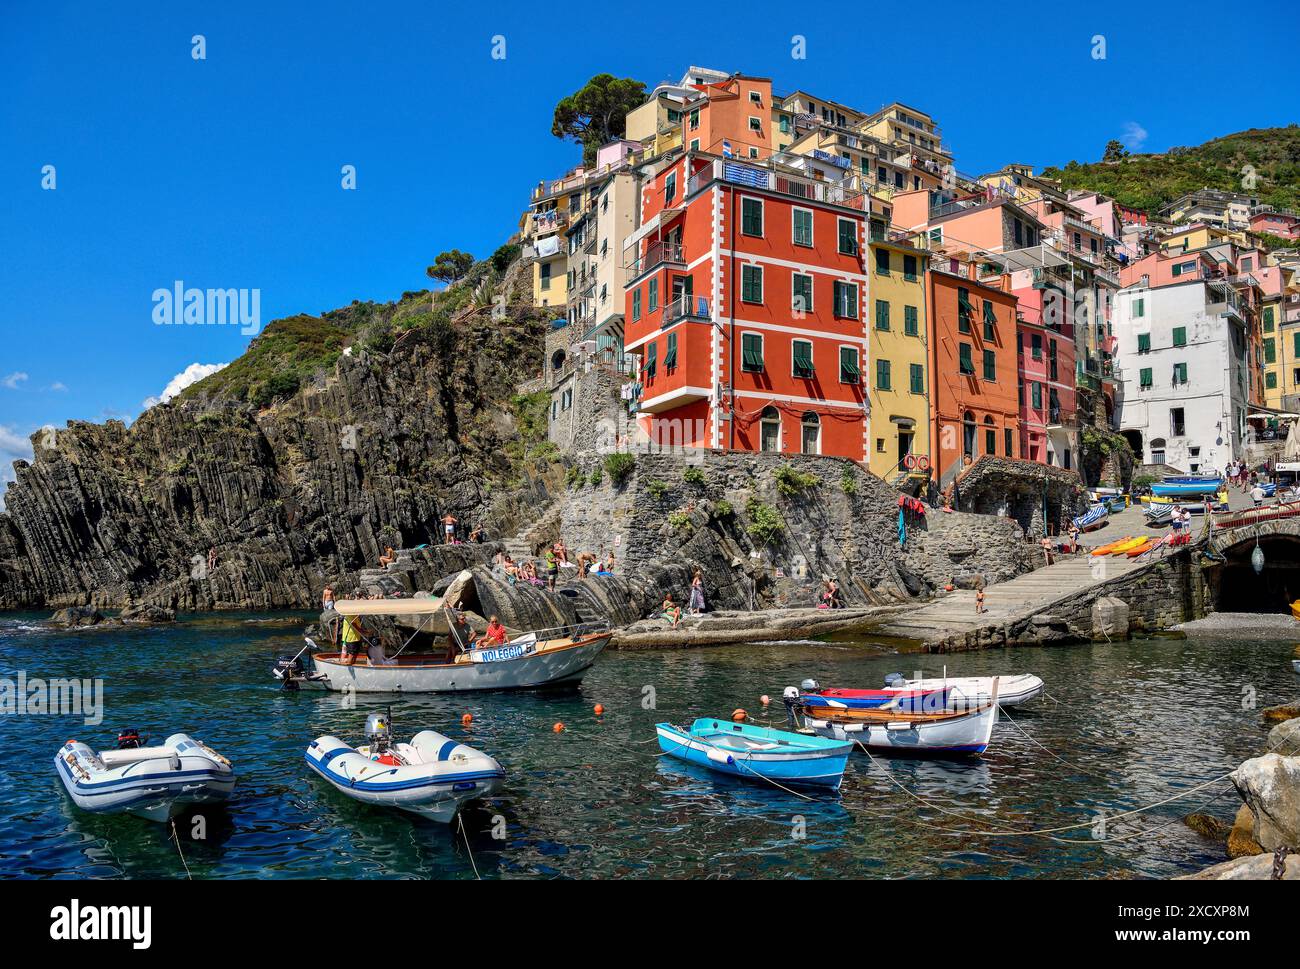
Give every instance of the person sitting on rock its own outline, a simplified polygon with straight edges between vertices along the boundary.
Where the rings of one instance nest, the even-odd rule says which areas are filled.
[[[484,531],[481,525],[475,525],[471,530],[468,537],[469,542],[477,544],[483,542],[484,538]]]
[[[682,614],[682,610],[675,602],[671,594],[672,593],[668,593],[660,607],[661,617],[670,622],[670,628],[676,629],[680,621]]]
[[[386,546],[384,554],[380,556],[378,561],[380,566],[385,568],[395,561],[395,554],[392,546]]]

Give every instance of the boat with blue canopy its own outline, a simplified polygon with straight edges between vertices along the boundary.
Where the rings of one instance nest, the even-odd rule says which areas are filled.
[[[695,765],[743,778],[765,780],[782,785],[839,788],[849,755],[853,748],[852,743],[790,732],[717,718],[698,718],[688,728],[662,723],[656,725],[659,744],[665,754]]]

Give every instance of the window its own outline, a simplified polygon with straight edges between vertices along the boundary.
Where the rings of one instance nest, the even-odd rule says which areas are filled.
[[[853,319],[858,319],[858,284],[835,281],[833,285],[834,303],[834,313],[837,317]]]
[[[996,430],[990,425],[993,425],[993,419],[989,416],[984,417],[985,433],[985,454],[990,455],[995,455],[996,451]]]
[[[792,214],[792,239],[794,244],[809,247],[813,246],[813,214],[810,210],[795,208]]]
[[[792,341],[792,370],[793,376],[803,379],[811,379],[814,375],[813,352],[813,346],[810,341],[797,339]]]
[[[1164,464],[1165,460],[1165,440],[1157,438],[1151,441],[1151,463],[1156,464]]]
[[[764,371],[763,346],[763,337],[759,334],[745,332],[742,336],[742,370],[748,372],[760,372]]]
[[[796,272],[792,274],[792,309],[796,314],[813,312],[813,276]]]
[[[1173,381],[1174,385],[1187,384],[1188,380],[1188,376],[1187,363],[1183,362],[1173,364]]]
[[[1055,381],[1059,379],[1058,371],[1057,344],[1054,340],[1048,340],[1049,374],[1049,379]]]
[[[986,349],[983,352],[983,380],[996,382],[997,378],[996,357],[995,351]]]
[[[1004,440],[1005,456],[1009,457],[1013,457],[1013,433],[1011,428],[1004,428]],[[1069,468],[1068,459],[1068,448],[1066,451],[1066,462],[1065,467]]]
[[[841,347],[839,351],[840,371],[840,382],[848,384],[858,384],[860,379],[859,354],[858,349],[851,347]]]
[[[885,300],[877,299],[875,303],[875,326],[877,330],[884,331],[889,331],[890,327],[890,304]]]
[[[1031,406],[1035,409],[1041,409],[1042,405],[1042,384],[1036,381],[1030,382],[1031,398]]]
[[[665,182],[665,206],[671,206],[676,197],[677,183],[677,174],[675,170],[667,175]]]
[[[742,214],[742,234],[761,238],[763,234],[763,204],[761,200],[750,198],[742,198],[741,206]]]
[[[1264,332],[1273,332],[1274,326],[1274,308],[1270,306],[1263,308],[1262,312],[1263,328]]]
[[[670,333],[667,338],[667,345],[663,363],[666,371],[674,369],[677,365],[678,359],[678,337],[676,333]]]
[[[988,342],[996,342],[996,331],[997,317],[994,305],[990,300],[985,300],[984,305],[983,321],[984,327],[984,339]]]
[[[890,254],[888,250],[878,248],[875,251],[875,269],[877,274],[886,276],[890,274]]]
[[[1144,316],[1144,298],[1137,298],[1132,301],[1133,313],[1133,318],[1140,318]]]
[[[788,133],[790,130],[790,115],[781,114],[779,120],[779,129],[781,133]]]
[[[657,342],[653,341],[648,344],[647,351],[646,362],[644,370],[646,381],[652,381],[656,373],[657,367]]]
[[[632,308],[632,320],[636,321],[640,319],[642,314],[642,297],[641,290],[638,288],[633,291]]]
[[[838,219],[838,251],[843,254],[857,255],[858,250],[858,234],[857,223],[851,219]]]
[[[689,117],[689,127],[691,131],[699,129],[700,112],[698,108],[691,110]]]
[[[1153,385],[1153,372],[1152,368],[1142,368],[1140,371],[1140,389],[1144,390],[1151,389]]]
[[[1275,389],[1277,385],[1277,376],[1275,372],[1267,372],[1265,376],[1265,384],[1267,389]]]
[[[761,106],[762,103],[761,94],[758,90],[750,90],[749,95],[750,101],[755,104]]]
[[[700,142],[698,138],[696,139],[692,139],[690,143],[690,151],[698,151],[700,147]]]
[[[1185,429],[1184,408],[1171,408],[1170,412],[1171,430],[1172,436],[1180,437],[1185,435]]]
[[[876,359],[876,390],[889,391],[891,387],[890,361],[886,359]]]
[[[820,454],[819,436],[820,424],[818,416],[812,412],[808,412],[803,415],[801,423],[801,449],[804,454]]]
[[[749,129],[761,135],[763,131],[762,122],[761,118],[750,116],[748,119]]]
[[[972,306],[969,299],[969,291],[963,287],[958,289],[958,328],[961,333],[972,333],[971,322]]]
[[[924,365],[912,363],[909,367],[910,380],[909,385],[910,392],[916,394],[925,394],[924,377]]]
[[[904,333],[908,336],[919,336],[918,307],[909,305],[904,307]]]
[[[1043,342],[1041,334],[1031,334],[1031,358],[1034,360],[1042,360],[1042,350]]]
[[[1274,338],[1269,338],[1263,339],[1263,344],[1264,358],[1266,363],[1271,364],[1276,362],[1276,350]]]
[[[1174,327],[1172,331],[1172,345],[1176,347],[1187,346],[1186,327]]]
[[[910,281],[915,281],[917,277],[917,256],[904,254],[903,257],[903,272],[905,280]]]
[[[1151,349],[1151,338],[1149,333],[1137,334],[1137,353],[1148,353]]]
[[[650,279],[648,286],[648,305],[647,312],[653,312],[658,308],[659,298],[659,279]]]
[[[973,362],[971,345],[967,343],[961,343],[959,346],[959,374],[964,375],[974,375],[975,372]]]
[[[742,301],[750,303],[763,303],[763,271],[761,267],[752,265],[743,265],[742,270],[742,280],[741,297]]]

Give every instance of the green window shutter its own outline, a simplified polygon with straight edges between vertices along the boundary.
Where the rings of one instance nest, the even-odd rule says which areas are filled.
[[[1031,404],[1033,408],[1038,409],[1042,407],[1042,384],[1036,381],[1031,383]]]
[[[994,350],[983,350],[983,376],[986,381],[996,381],[997,377],[996,358],[996,354]]]
[[[908,281],[915,281],[917,274],[917,256],[904,254],[903,259],[903,270],[904,278]]]
[[[1174,363],[1174,373],[1173,378],[1175,384],[1186,384],[1188,381],[1188,376],[1187,363]]]
[[[1263,342],[1264,354],[1265,362],[1270,364],[1276,362],[1276,350],[1274,338],[1266,338]]]
[[[762,204],[758,199],[742,198],[742,234],[761,237],[763,233],[763,217]]]
[[[1150,351],[1151,347],[1151,338],[1149,333],[1138,334],[1137,339],[1137,349],[1139,353],[1146,353]]]
[[[890,307],[888,301],[877,299],[875,306],[875,324],[877,330],[888,331],[890,328],[890,315],[889,311]]]
[[[959,346],[959,373],[963,375],[974,375],[974,370],[971,345],[966,343],[961,343]]]
[[[846,254],[856,254],[858,250],[857,233],[857,223],[851,220],[841,220],[838,224],[838,244],[839,252]]]
[[[983,313],[984,337],[985,341],[994,341],[996,338],[997,315],[993,304],[990,300],[985,300]]]
[[[664,366],[666,370],[674,368],[677,364],[677,358],[678,338],[676,333],[670,333],[667,338],[667,347],[664,359]]]
[[[854,348],[846,347],[840,347],[840,382],[855,384],[859,382],[860,375],[858,351]]]
[[[1300,330],[1293,335],[1293,356],[1300,359]]]
[[[890,254],[888,250],[879,248],[875,250],[875,268],[877,273],[883,275],[890,275]]]
[[[793,369],[794,375],[803,378],[809,378],[813,376],[814,372],[812,343],[797,339],[792,345]]]
[[[972,306],[969,299],[969,293],[967,289],[963,288],[958,288],[958,311],[959,315],[958,324],[959,332],[964,333],[971,333],[971,324]]]
[[[1274,311],[1272,306],[1263,308],[1263,323],[1265,332],[1272,332],[1274,327]]]
[[[1144,298],[1138,298],[1133,301],[1133,316],[1136,318],[1140,318],[1144,316]]]
[[[1186,327],[1174,327],[1172,333],[1172,345],[1175,347],[1186,346],[1187,342],[1186,333]]]
[[[742,267],[742,302],[762,303],[762,271],[761,267],[747,265]]]
[[[645,372],[647,379],[651,379],[655,376],[657,368],[657,342],[651,342],[648,346],[646,359]]]
[[[905,314],[905,330],[904,328],[905,335],[912,336],[919,336],[918,308],[915,306],[905,306],[904,310]]]
[[[792,309],[808,313],[813,312],[813,277],[797,273],[792,276]]]
[[[910,364],[910,389],[912,393],[921,394],[925,393],[924,382],[924,367],[920,364]]]
[[[885,359],[877,359],[876,364],[876,385],[877,389],[887,391],[891,389],[890,372],[890,361]]]
[[[788,133],[790,129],[790,117],[784,114],[780,116],[779,129],[781,133]]]
[[[1275,372],[1267,372],[1265,376],[1265,381],[1267,389],[1275,389],[1277,385],[1277,376]]]
[[[1153,385],[1153,373],[1152,368],[1142,368],[1140,371],[1140,389],[1150,389]]]
[[[811,212],[796,209],[793,213],[794,243],[805,246],[811,246],[813,242],[813,217]]]
[[[642,314],[642,296],[640,288],[633,291],[633,298],[632,317],[633,321],[639,320]]]
[[[742,369],[746,371],[762,371],[764,367],[762,347],[762,338],[757,334],[747,333],[742,335]]]
[[[834,311],[836,316],[854,319],[858,317],[857,307],[858,291],[857,285],[837,281],[833,283],[834,301]]]
[[[658,290],[659,282],[656,278],[649,281],[648,290],[648,312],[654,312],[658,307]]]

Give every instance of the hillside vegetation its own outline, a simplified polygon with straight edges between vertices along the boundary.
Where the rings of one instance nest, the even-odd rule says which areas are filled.
[[[1220,137],[1195,147],[1177,147],[1164,154],[1130,154],[1117,161],[1082,163],[1072,161],[1062,168],[1045,168],[1043,176],[1060,179],[1064,188],[1097,191],[1114,197],[1122,204],[1153,213],[1184,193],[1204,188],[1248,193],[1275,207],[1300,210],[1300,125],[1293,124],[1280,128],[1253,129]],[[1252,172],[1256,180],[1253,189],[1242,183]]]

